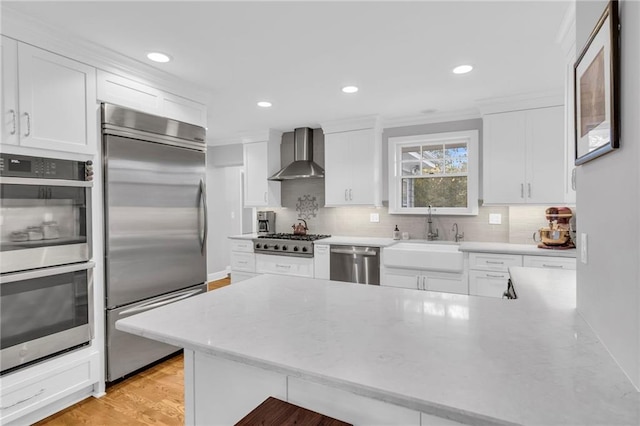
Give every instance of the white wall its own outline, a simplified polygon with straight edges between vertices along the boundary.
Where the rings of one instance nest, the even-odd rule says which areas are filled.
[[[618,363],[635,385],[640,388],[640,232],[639,224],[640,210],[640,177],[638,170],[640,159],[640,57],[640,2],[633,0],[620,1],[621,33],[621,128],[620,149],[581,166],[577,167],[577,207],[580,213],[577,219],[577,232],[588,234],[588,264],[578,261],[577,278],[577,298],[578,310],[595,331]],[[579,54],[585,44],[589,34],[606,5],[606,1],[577,1],[576,13],[577,48]]]
[[[209,281],[222,278],[228,273],[230,262],[230,244],[227,236],[242,234],[242,196],[241,166],[221,167],[212,166],[210,161],[207,170],[207,192],[209,228],[207,250],[207,268]]]

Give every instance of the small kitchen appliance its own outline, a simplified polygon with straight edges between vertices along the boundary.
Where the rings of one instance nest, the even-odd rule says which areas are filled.
[[[550,226],[541,228],[533,235],[534,241],[538,241],[536,238],[536,233],[539,237],[539,243],[537,247],[547,249],[571,249],[576,247],[571,238],[571,229],[570,221],[573,216],[571,209],[567,207],[550,207],[545,210],[546,218]]]
[[[271,211],[257,211],[257,231],[258,235],[266,235],[275,232],[275,212]]]

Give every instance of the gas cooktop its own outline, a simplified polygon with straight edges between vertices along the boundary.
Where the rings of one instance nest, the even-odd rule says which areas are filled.
[[[312,234],[308,234],[304,235],[287,233],[272,233],[274,234],[269,234],[258,236],[258,238],[271,239],[284,240],[307,241],[314,241],[319,239],[326,238],[330,237],[332,235]]]
[[[313,257],[314,248],[313,241],[330,237],[330,235],[310,234],[303,235],[286,233],[276,233],[259,236],[253,240],[254,244],[254,251],[257,253],[262,253],[291,256],[308,257]]]

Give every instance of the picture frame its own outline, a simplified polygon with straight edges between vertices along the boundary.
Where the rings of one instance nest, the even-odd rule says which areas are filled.
[[[619,54],[620,48],[618,0],[610,0],[574,66],[575,146],[575,165],[580,165],[619,148],[620,118],[619,104],[620,98],[620,59]]]

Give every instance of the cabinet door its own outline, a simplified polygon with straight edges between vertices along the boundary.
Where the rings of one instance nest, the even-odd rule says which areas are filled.
[[[78,153],[95,154],[97,134],[96,70],[89,66],[19,42],[18,49],[20,124],[20,144],[25,146]]]
[[[375,174],[380,166],[375,164],[375,155],[376,149],[373,129],[364,129],[346,133],[348,147],[348,153],[344,158],[349,160],[347,167],[351,177],[349,192],[349,200],[350,204],[361,205],[373,205],[376,203],[374,190],[375,186]]]
[[[350,205],[349,194],[349,190],[351,187],[351,177],[353,174],[351,166],[351,161],[352,157],[348,143],[349,141],[348,132],[343,132],[339,133],[325,134],[325,206],[339,206]],[[351,196],[353,198],[353,190]]]
[[[526,186],[525,190],[527,202],[536,204],[559,203],[564,203],[565,162],[564,129],[564,114],[562,106],[536,109],[527,111],[527,147]]]
[[[18,86],[17,63],[17,43],[15,40],[2,36],[0,45],[2,62],[1,62],[0,101],[2,105],[1,140],[1,144],[18,144],[19,132],[18,124],[19,126],[18,94],[17,90]]]
[[[151,114],[159,115],[161,110],[161,101],[162,95],[160,91],[156,89],[121,76],[109,73],[102,70],[97,70],[97,96],[100,101],[120,105]]]
[[[483,196],[485,203],[525,203],[525,197],[525,114],[524,110],[505,113],[485,115],[483,122],[484,128],[483,150],[484,190]]]
[[[314,278],[319,279],[323,279],[330,280],[330,245],[314,245]]]
[[[178,96],[167,93],[162,94],[162,104],[161,111],[164,116],[180,121],[200,126],[205,128],[207,123],[206,116],[206,106],[197,102]]]
[[[418,290],[424,290],[424,277],[416,270],[410,270],[386,268],[382,275],[381,284],[383,286],[387,286]]]
[[[501,298],[503,294],[507,289],[509,277],[509,272],[496,272],[474,271],[469,271],[469,295],[492,297]]]
[[[249,143],[244,145],[245,190],[245,207],[253,207],[268,206],[268,201],[267,160],[268,150],[267,142],[257,142],[255,143]]]
[[[441,273],[425,272],[425,283],[427,291],[431,291],[462,294],[469,294],[467,281],[464,274],[453,274]]]

